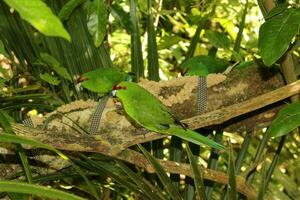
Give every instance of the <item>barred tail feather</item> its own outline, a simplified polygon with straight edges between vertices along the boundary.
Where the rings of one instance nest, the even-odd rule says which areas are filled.
[[[180,127],[176,126],[173,126],[168,129],[168,133],[172,135],[174,135],[182,139],[195,144],[199,145],[203,145],[203,144],[211,147],[217,149],[221,150],[225,150],[226,148],[222,145],[196,132],[189,129],[186,129],[186,130]]]

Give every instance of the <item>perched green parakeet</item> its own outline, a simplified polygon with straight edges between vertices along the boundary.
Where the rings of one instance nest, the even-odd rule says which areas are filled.
[[[189,76],[206,76],[211,73],[218,73],[222,72],[228,67],[229,63],[226,61],[222,59],[217,58],[210,56],[196,56],[188,59],[180,66],[179,71],[183,77],[184,76],[188,75]]]
[[[128,74],[122,72],[115,68],[101,68],[83,74],[81,79],[85,80],[82,83],[82,87],[93,92],[94,92],[101,94],[107,94],[111,92],[114,85],[128,78]]]
[[[83,82],[81,83],[82,87],[93,92],[95,92],[101,95],[102,97],[96,107],[91,119],[91,123],[88,129],[89,133],[93,134],[97,132],[99,126],[103,111],[109,98],[109,95],[113,88],[116,84],[127,79],[129,75],[118,70],[119,69],[113,68],[101,68],[86,73],[84,74],[80,77]]]
[[[145,89],[135,83],[129,82],[120,82],[115,89],[115,96],[119,98],[123,106],[125,111],[135,122],[148,130],[164,134],[174,135],[190,142],[194,143],[198,145],[204,144],[217,149],[225,149],[224,146],[209,139],[205,137],[198,133],[188,129],[182,124],[171,114],[169,110],[162,102],[149,92]]]

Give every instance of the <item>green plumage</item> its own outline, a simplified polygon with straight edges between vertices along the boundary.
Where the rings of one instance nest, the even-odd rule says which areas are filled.
[[[83,74],[83,77],[87,79],[86,81],[82,82],[82,87],[83,87],[93,92],[99,93],[102,94],[106,94],[112,91],[114,85],[126,79],[127,74],[122,72],[115,68],[100,68]]]
[[[218,149],[224,149],[224,146],[209,139],[205,137],[198,133],[186,128],[172,115],[167,107],[159,100],[153,95],[142,87],[135,83],[129,82],[122,82],[117,85],[126,88],[117,90],[116,95],[121,101],[123,105],[125,112],[137,123],[143,127],[149,130],[160,133],[174,135],[188,141],[199,145],[204,144],[212,147]]]

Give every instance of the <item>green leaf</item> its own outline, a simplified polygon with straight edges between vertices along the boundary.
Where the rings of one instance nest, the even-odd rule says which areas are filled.
[[[15,135],[5,133],[1,133],[3,134],[0,134],[0,142],[7,142],[11,143],[24,144],[32,146],[38,148],[42,148],[47,149],[51,151],[53,151],[65,160],[69,161],[72,166],[80,176],[84,179],[87,184],[89,189],[97,200],[100,199],[95,189],[91,183],[87,178],[82,170],[71,160],[64,154],[60,151],[49,145],[41,143],[41,142],[26,138],[26,137]],[[1,192],[1,188],[0,190]]]
[[[287,3],[281,3],[283,4],[278,4],[277,6],[272,9],[271,10],[271,11],[267,13],[267,15],[265,19],[267,20],[283,12],[288,8],[289,4]]]
[[[8,58],[9,56],[6,50],[5,51],[5,47],[2,41],[0,39],[0,54],[1,54]],[[0,68],[1,70],[1,66]]]
[[[214,57],[208,56],[196,56],[188,59],[183,63],[181,67],[184,70],[182,71],[187,71],[186,75],[193,76],[193,75],[198,76],[206,76],[211,73],[218,73],[222,72],[228,67],[229,63],[225,60]]]
[[[2,76],[3,77],[0,77],[1,78],[5,80],[3,81],[7,81],[10,80],[9,71],[9,70],[2,67],[0,67],[0,72]],[[1,40],[0,42],[0,47],[1,45]],[[0,53],[1,55],[1,51]]]
[[[7,4],[18,12],[22,18],[28,22],[39,31],[47,36],[56,36],[61,37],[71,42],[71,38],[68,32],[66,31],[61,22],[52,12],[51,10],[43,1],[39,0],[4,0]]]
[[[158,44],[158,50],[167,49],[171,47],[172,45],[177,44],[181,41],[184,41],[185,39],[179,36],[175,35],[171,35],[169,36],[165,36],[161,38]]]
[[[138,145],[140,149],[143,153],[147,159],[151,164],[155,170],[157,174],[165,189],[166,189],[173,200],[181,200],[182,198],[177,189],[175,188],[170,179],[166,173],[164,169],[152,155],[141,145],[139,143]]]
[[[252,61],[243,61],[236,66],[236,68],[240,68],[240,69],[249,67],[254,65],[255,63],[255,62],[251,60]]]
[[[233,200],[237,199],[236,184],[235,166],[234,164],[233,151],[232,145],[229,139],[229,152],[228,175],[229,178],[228,183],[228,199]]]
[[[110,10],[110,14],[112,14],[112,15],[121,25],[128,33],[131,33],[133,30],[133,25],[131,19],[130,21],[130,17],[129,13],[125,12],[121,6],[117,4],[113,4],[109,6]]]
[[[194,177],[194,181],[197,193],[198,193],[198,198],[199,196],[201,200],[207,200],[207,197],[205,192],[205,188],[204,184],[203,177],[199,169],[199,165],[198,165],[197,161],[191,151],[190,147],[189,146],[187,142],[186,144],[186,149],[189,160],[191,164],[192,169]]]
[[[89,31],[93,38],[95,46],[98,47],[100,46],[105,36],[106,32],[106,28],[107,12],[106,7],[103,1],[104,0],[94,0],[90,5],[89,9],[87,25]]]
[[[70,200],[84,200],[84,198],[65,192],[55,189],[44,186],[42,186],[31,184],[21,182],[11,181],[0,181],[0,191],[3,192],[10,192],[27,194],[31,194],[46,197],[51,199]]]
[[[122,162],[118,162],[118,164],[121,170],[123,170],[128,176],[136,185],[138,189],[144,193],[149,199],[153,199],[158,200],[162,199],[162,200],[166,199],[161,191],[158,191],[158,188],[157,188],[152,185],[139,174],[134,172]]]
[[[259,34],[259,46],[261,53],[262,58],[265,65],[270,66],[276,62],[287,50],[294,36],[299,33],[300,21],[300,9],[290,8],[281,13],[274,16],[268,20],[260,27]]]
[[[58,61],[52,56],[46,53],[41,53],[40,56],[40,61],[41,61],[52,68],[58,75],[70,81],[72,81],[71,75],[69,73],[66,68],[62,67]]]
[[[4,111],[0,110],[0,125],[4,130],[4,131],[8,133],[13,134],[13,129],[12,129],[10,124],[9,119],[7,116],[7,115]]]
[[[225,33],[221,33],[216,31],[208,30],[206,30],[205,33],[205,37],[209,40],[212,45],[218,48],[222,48],[227,49],[230,47],[230,41],[226,34]]]
[[[55,152],[59,155],[66,160],[69,160],[66,156],[59,151],[57,150],[53,147],[49,145],[45,144],[42,143],[37,141],[26,138],[26,137],[9,134],[5,133],[1,133],[0,136],[0,142],[7,142],[20,144],[24,144],[33,146],[39,148],[44,148]]]
[[[56,85],[55,86],[59,85],[61,81],[57,78],[56,77],[51,75],[48,73],[43,73],[45,74],[40,74],[40,78],[48,83],[52,85]]]
[[[131,72],[136,75],[135,80],[135,81],[139,81],[139,78],[144,76],[144,65],[142,53],[142,48],[140,36],[138,23],[137,8],[136,0],[130,0],[130,19],[133,25],[133,30],[131,33],[131,47],[130,45],[131,51]]]
[[[293,130],[300,126],[300,102],[296,102],[296,103],[289,104],[289,105],[279,111],[276,118],[273,120],[270,126],[267,131],[267,134],[271,136],[272,137],[279,137],[285,135],[286,135]]]
[[[69,0],[61,9],[58,15],[59,18],[63,21],[68,20],[70,15],[76,7],[85,2],[87,0]]]
[[[147,1],[148,6],[147,21],[147,29],[148,41],[147,39],[148,45],[148,77],[150,80],[159,81],[159,66],[157,46],[156,37],[156,33],[153,20],[153,15],[151,10],[152,8],[152,1],[150,0]]]
[[[19,156],[25,173],[28,181],[30,183],[32,183],[32,175],[31,171],[26,154],[20,144],[16,145],[16,151],[17,151]],[[0,125],[3,127],[4,131],[10,134],[14,134],[13,130],[9,121],[9,117],[7,117],[5,113],[1,110],[0,111]]]

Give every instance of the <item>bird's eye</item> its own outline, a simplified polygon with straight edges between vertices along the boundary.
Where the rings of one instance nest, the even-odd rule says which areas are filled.
[[[114,85],[113,88],[113,90],[118,90],[118,86],[116,85]]]

